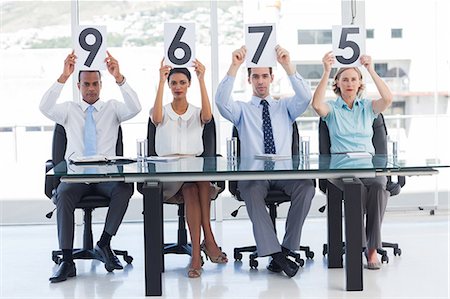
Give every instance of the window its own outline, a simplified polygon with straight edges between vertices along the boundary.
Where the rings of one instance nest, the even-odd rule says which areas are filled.
[[[385,75],[388,69],[388,64],[386,63],[374,63],[374,68],[377,74],[381,77],[385,77]]]
[[[392,29],[391,30],[391,38],[400,38],[404,37],[402,35],[402,30],[404,29],[398,28],[394,28]]]
[[[330,30],[298,30],[298,44],[331,44],[332,42],[332,31]]]

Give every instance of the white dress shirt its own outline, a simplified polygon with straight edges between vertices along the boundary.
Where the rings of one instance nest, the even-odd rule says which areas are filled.
[[[170,104],[168,104],[163,107],[163,118],[161,123],[157,125],[155,136],[155,150],[158,156],[181,155],[190,155],[197,156],[203,153],[203,142],[202,137],[204,124],[202,123],[200,113],[201,113],[201,109],[188,103],[187,111],[184,114],[180,115],[175,112]]]
[[[118,135],[118,130],[120,123],[132,118],[141,111],[141,106],[137,95],[133,89],[126,83],[119,87],[123,96],[124,102],[112,99],[105,102],[100,100],[93,104],[95,108],[93,114],[96,125],[97,143],[97,155],[116,156],[116,146]],[[67,144],[65,158],[66,160],[70,156],[74,157],[83,156],[84,150],[84,127],[86,114],[89,104],[84,101],[77,103],[73,101],[69,101],[57,104],[58,99],[64,86],[65,85],[56,81],[44,95],[39,106],[40,110],[45,116],[66,128]]]

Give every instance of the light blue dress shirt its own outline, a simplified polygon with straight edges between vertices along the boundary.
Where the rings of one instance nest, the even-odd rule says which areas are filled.
[[[262,126],[262,113],[263,107],[259,102],[263,99],[253,96],[249,102],[238,101],[234,101],[231,95],[235,78],[227,75],[218,86],[215,101],[221,115],[235,125],[239,133],[241,149],[241,156],[253,157],[257,154],[264,154],[264,141]],[[276,153],[280,155],[292,155],[292,124],[307,108],[312,97],[309,85],[297,72],[295,75],[288,76],[295,93],[293,97],[284,98],[279,100],[273,99],[270,95],[266,99],[269,104],[269,111],[271,119],[276,150]]]
[[[336,153],[357,152],[368,152],[374,154],[375,150],[372,143],[373,131],[372,125],[378,115],[373,111],[372,100],[356,98],[352,109],[351,110],[340,96],[336,101],[327,101],[330,110],[326,117],[321,118],[326,122],[329,130],[331,147],[330,150],[332,154]]]

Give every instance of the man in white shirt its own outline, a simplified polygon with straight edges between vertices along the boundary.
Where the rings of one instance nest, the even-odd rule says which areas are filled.
[[[65,128],[67,139],[65,158],[99,154],[110,156],[114,156],[120,123],[132,118],[140,112],[141,108],[137,94],[128,84],[125,78],[121,73],[117,60],[107,51],[108,56],[105,60],[109,72],[115,79],[121,91],[124,102],[120,102],[116,100],[103,101],[99,100],[102,85],[100,71],[80,71],[78,77],[78,86],[83,99],[79,102],[71,101],[56,104],[64,84],[73,73],[77,56],[73,52],[65,58],[63,72],[58,79],[43,96],[40,105],[41,112],[47,117]],[[69,277],[76,277],[76,268],[73,260],[74,214],[75,206],[81,199],[83,195],[93,193],[111,198],[102,235],[95,247],[95,251],[108,269],[123,269],[122,265],[111,249],[110,242],[112,236],[116,234],[128,206],[129,200],[133,193],[133,185],[119,182],[115,182],[92,184],[70,184],[62,182],[58,185],[53,199],[57,208],[57,220],[59,244],[63,254],[62,261],[57,270],[50,279],[52,283],[64,281]]]

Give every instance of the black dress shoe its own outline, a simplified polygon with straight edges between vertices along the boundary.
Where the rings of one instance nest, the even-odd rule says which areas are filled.
[[[105,267],[108,272],[112,272],[115,269],[121,270],[123,267],[121,263],[115,254],[114,254],[109,245],[103,246],[105,247],[99,247],[97,244],[95,247],[95,251],[98,255],[99,259],[105,263]]]
[[[272,258],[269,264],[268,264],[266,268],[270,271],[275,273],[279,273],[283,271],[281,267],[276,263],[275,263],[273,259]]]
[[[288,277],[292,277],[295,276],[300,266],[286,257],[283,256],[282,258],[278,258],[273,260],[273,263],[277,265],[278,267],[282,269],[282,270]]]
[[[72,277],[76,276],[76,270],[75,263],[73,262],[62,261],[59,266],[57,270],[53,275],[53,276],[49,278],[50,282],[53,283],[61,282],[67,280],[68,277]]]

